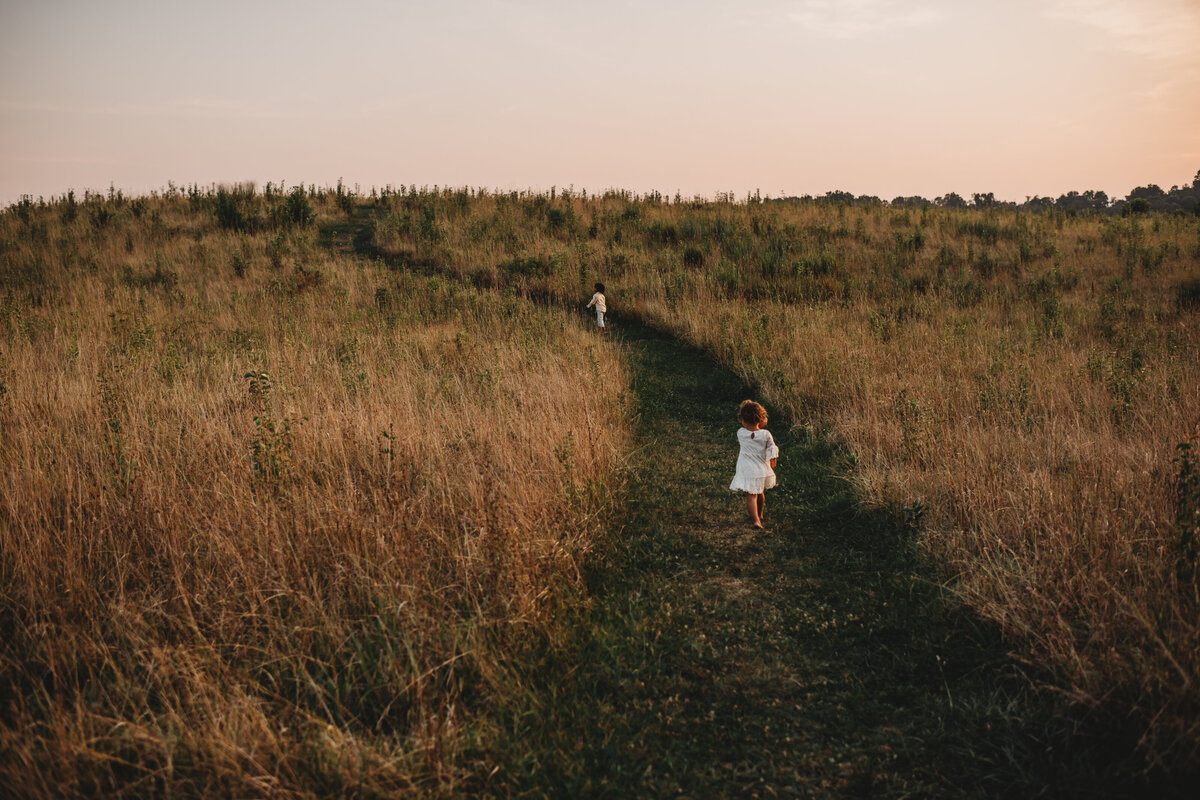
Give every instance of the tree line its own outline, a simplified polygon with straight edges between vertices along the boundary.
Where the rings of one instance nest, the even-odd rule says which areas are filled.
[[[820,197],[787,197],[782,200],[799,201],[821,200],[839,204],[860,206],[881,205],[900,207],[990,208],[1013,210],[1054,210],[1067,213],[1094,212],[1123,215],[1153,211],[1172,213],[1200,215],[1200,170],[1190,183],[1165,190],[1155,183],[1135,188],[1124,198],[1112,199],[1103,190],[1070,191],[1055,198],[1035,196],[1029,197],[1023,202],[997,200],[993,192],[971,194],[970,200],[952,191],[931,200],[921,196],[897,196],[889,202],[872,195],[856,195],[843,191],[831,191]]]

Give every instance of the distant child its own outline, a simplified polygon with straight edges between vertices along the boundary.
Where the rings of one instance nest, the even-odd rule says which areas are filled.
[[[776,476],[773,469],[776,465],[779,452],[772,435],[764,427],[768,419],[766,409],[761,405],[749,399],[740,404],[738,416],[742,426],[737,433],[740,450],[735,475],[729,489],[743,492],[753,528],[761,529],[765,508],[765,490],[776,486]]]
[[[595,292],[586,308],[595,308],[598,328],[601,333],[606,333],[606,329],[604,316],[606,311],[606,299],[603,293],[605,289],[604,284],[598,282],[594,284]]]

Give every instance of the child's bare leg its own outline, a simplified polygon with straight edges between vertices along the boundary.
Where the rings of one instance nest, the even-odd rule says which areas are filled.
[[[753,527],[758,528],[762,527],[758,511],[758,498],[762,495],[757,495],[749,493],[745,493],[747,509],[751,519],[751,523]]]
[[[759,520],[764,522],[765,518],[765,493],[761,493],[757,495],[757,509]]]

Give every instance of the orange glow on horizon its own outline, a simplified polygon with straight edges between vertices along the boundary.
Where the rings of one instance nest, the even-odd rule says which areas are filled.
[[[119,1],[100,5],[64,2],[24,4],[3,0],[0,65],[0,202],[115,186],[131,194],[181,184],[254,180],[373,186],[406,184],[548,189],[551,185],[711,196],[718,192],[800,195],[840,190],[883,197],[990,192],[1005,200],[1099,188],[1118,198],[1137,185],[1189,183],[1200,167],[1200,9],[1188,0],[1021,0],[1001,7],[936,0],[871,0],[721,3],[555,4],[543,1],[447,2],[428,8],[362,2],[237,4],[223,1],[186,9]]]

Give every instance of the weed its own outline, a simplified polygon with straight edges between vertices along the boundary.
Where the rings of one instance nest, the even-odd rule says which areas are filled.
[[[924,464],[924,452],[927,445],[926,415],[921,405],[909,395],[907,388],[900,390],[895,400],[894,410],[901,427],[901,445],[908,459],[919,464]]]
[[[179,282],[179,277],[177,272],[168,266],[162,254],[158,253],[155,257],[153,269],[149,271],[134,271],[132,267],[126,265],[122,271],[122,282],[128,286],[148,288],[174,289]]]
[[[276,226],[305,228],[311,225],[315,219],[316,214],[303,186],[297,186],[287,194],[286,198],[272,208],[271,215]]]
[[[218,190],[213,202],[213,212],[219,226],[226,230],[241,232],[249,231],[252,227],[250,219],[245,209],[250,199],[241,193],[230,191],[223,187]]]
[[[1193,437],[1177,445],[1176,461],[1179,465],[1175,485],[1175,524],[1177,539],[1175,547],[1177,552],[1176,574],[1191,603],[1200,605],[1200,531],[1200,459],[1197,455]]]
[[[1181,311],[1200,311],[1200,277],[1192,277],[1180,281],[1175,288],[1176,305]]]
[[[569,217],[565,210],[558,208],[548,208],[546,214],[546,220],[547,228],[552,232],[559,232],[568,226]]]
[[[934,258],[935,264],[942,268],[949,268],[957,266],[962,263],[962,258],[957,250],[947,244],[942,244]]]
[[[983,301],[985,294],[984,287],[977,281],[973,279],[964,279],[951,286],[951,295],[958,306],[962,308],[971,308],[979,305]]]
[[[552,273],[553,267],[550,259],[545,256],[534,256],[516,257],[508,260],[498,265],[498,269],[510,276],[531,277],[547,277]]]
[[[104,425],[107,435],[109,459],[116,490],[122,496],[129,492],[133,478],[133,465],[130,459],[128,443],[122,424],[121,395],[116,383],[116,373],[111,369],[101,371],[97,379],[104,419]]]
[[[793,275],[806,275],[821,276],[832,275],[840,272],[843,264],[836,254],[825,250],[815,254],[805,255],[796,260],[793,267]]]
[[[285,232],[279,232],[268,240],[266,247],[266,253],[272,268],[277,271],[283,268],[284,261],[284,257],[288,252],[288,244]]]
[[[293,418],[286,416],[276,421],[272,401],[274,385],[268,373],[264,371],[251,371],[244,374],[244,379],[248,380],[248,393],[255,411],[254,415],[255,435],[250,444],[250,452],[254,475],[259,484],[275,495],[280,495],[290,481],[294,466],[293,449],[295,437],[292,431]]]
[[[337,183],[335,195],[335,201],[338,208],[349,217],[353,215],[357,202],[356,194],[346,190],[344,186],[341,178],[339,178]]]
[[[973,260],[972,265],[981,278],[987,278],[993,276],[999,267],[999,260],[993,253],[985,249],[981,249]]]

